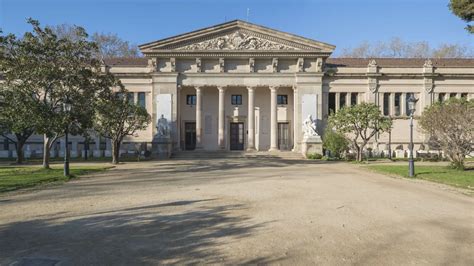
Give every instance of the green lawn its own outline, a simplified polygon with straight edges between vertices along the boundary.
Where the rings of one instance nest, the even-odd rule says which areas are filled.
[[[463,171],[456,170],[443,166],[415,166],[415,178],[422,179],[445,184],[468,189],[474,190],[474,169],[470,169]],[[374,170],[378,172],[406,177],[408,177],[408,165],[370,165],[369,168]]]
[[[103,171],[111,166],[100,165],[102,166],[73,166],[70,170],[71,177],[69,178],[63,176],[63,167],[52,166],[52,169],[43,169],[39,167],[28,166],[0,167],[0,193],[25,188],[31,187],[48,183],[59,182],[65,182],[73,178],[83,175],[96,172]]]

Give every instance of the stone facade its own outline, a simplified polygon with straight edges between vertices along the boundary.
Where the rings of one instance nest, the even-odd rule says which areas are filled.
[[[145,57],[132,59],[120,58],[106,60],[107,69],[119,77],[124,85],[133,95],[135,102],[144,105],[152,116],[153,123],[144,131],[126,140],[123,149],[124,154],[153,149],[152,143],[168,146],[172,151],[189,150],[292,150],[300,153],[304,145],[303,122],[309,116],[315,119],[317,133],[322,136],[330,110],[336,111],[342,107],[363,102],[372,102],[378,105],[384,114],[394,119],[394,127],[390,135],[391,149],[406,153],[409,133],[406,99],[413,93],[418,100],[415,118],[420,115],[423,109],[434,102],[452,97],[474,98],[474,59],[468,59],[357,59],[329,58],[335,46],[237,20],[150,43],[139,46]],[[96,156],[110,155],[110,143],[97,137],[90,148]],[[368,146],[378,151],[388,150],[389,134],[385,133],[379,136]],[[34,136],[26,146],[28,156],[30,150],[41,155],[41,136]],[[72,155],[80,156],[84,149],[83,140],[78,137],[72,137]],[[415,119],[415,149],[427,141],[417,128]],[[168,137],[159,136],[158,120],[167,121]],[[12,156],[13,145],[4,144],[3,152]],[[54,152],[59,156],[64,145],[61,140]]]

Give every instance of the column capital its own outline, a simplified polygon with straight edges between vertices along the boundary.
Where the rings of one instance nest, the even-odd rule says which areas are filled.
[[[203,85],[194,85],[194,88],[197,90],[195,91],[200,91],[202,89]]]
[[[219,91],[225,91],[227,88],[227,86],[216,86]]]
[[[252,91],[253,92],[255,90],[256,86],[246,86],[248,91]]]
[[[269,88],[272,92],[276,92],[278,90],[278,86],[269,86]]]

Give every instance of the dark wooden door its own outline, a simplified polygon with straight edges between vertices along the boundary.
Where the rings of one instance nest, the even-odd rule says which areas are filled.
[[[185,125],[185,149],[188,150],[194,150],[196,146],[196,123],[194,122],[186,122]]]
[[[290,148],[289,141],[289,124],[287,123],[278,123],[278,146],[280,150],[287,150]]]
[[[230,150],[243,150],[244,148],[244,123],[240,122],[238,123],[230,123]]]

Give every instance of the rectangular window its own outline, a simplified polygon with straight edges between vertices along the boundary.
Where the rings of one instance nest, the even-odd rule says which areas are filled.
[[[461,93],[461,98],[467,99],[468,97],[468,93]]]
[[[242,105],[242,95],[232,95],[231,98],[231,104],[234,105]]]
[[[335,93],[329,93],[328,100],[328,114],[334,113],[336,110],[336,100]]]
[[[130,104],[134,104],[134,93],[132,92],[128,92],[127,95],[127,99],[129,103]]]
[[[123,93],[117,92],[116,94],[115,92],[115,97],[118,99],[123,99],[124,95]]]
[[[196,105],[196,95],[187,95],[186,100],[186,104],[189,105]]]
[[[390,114],[390,93],[384,93],[383,96],[383,113],[385,116],[389,116]]]
[[[278,95],[277,98],[277,104],[288,104],[288,95]]]
[[[138,105],[145,108],[146,106],[146,99],[145,92],[138,92]]]
[[[358,93],[351,93],[351,106],[357,105],[358,103]]]
[[[340,93],[339,104],[339,108],[342,108],[346,106],[346,99],[347,93]]]
[[[446,94],[447,93],[439,93],[438,96],[438,100],[439,102],[443,102],[445,100]]]
[[[403,94],[399,93],[395,93],[394,103],[394,107],[395,111],[394,109],[395,114],[393,115],[397,116],[400,116],[401,112],[401,95]]]
[[[457,95],[457,93],[450,93],[450,97],[449,95],[450,98],[455,98]]]
[[[280,105],[287,105],[288,103],[288,96],[286,95],[277,95],[277,104]]]

